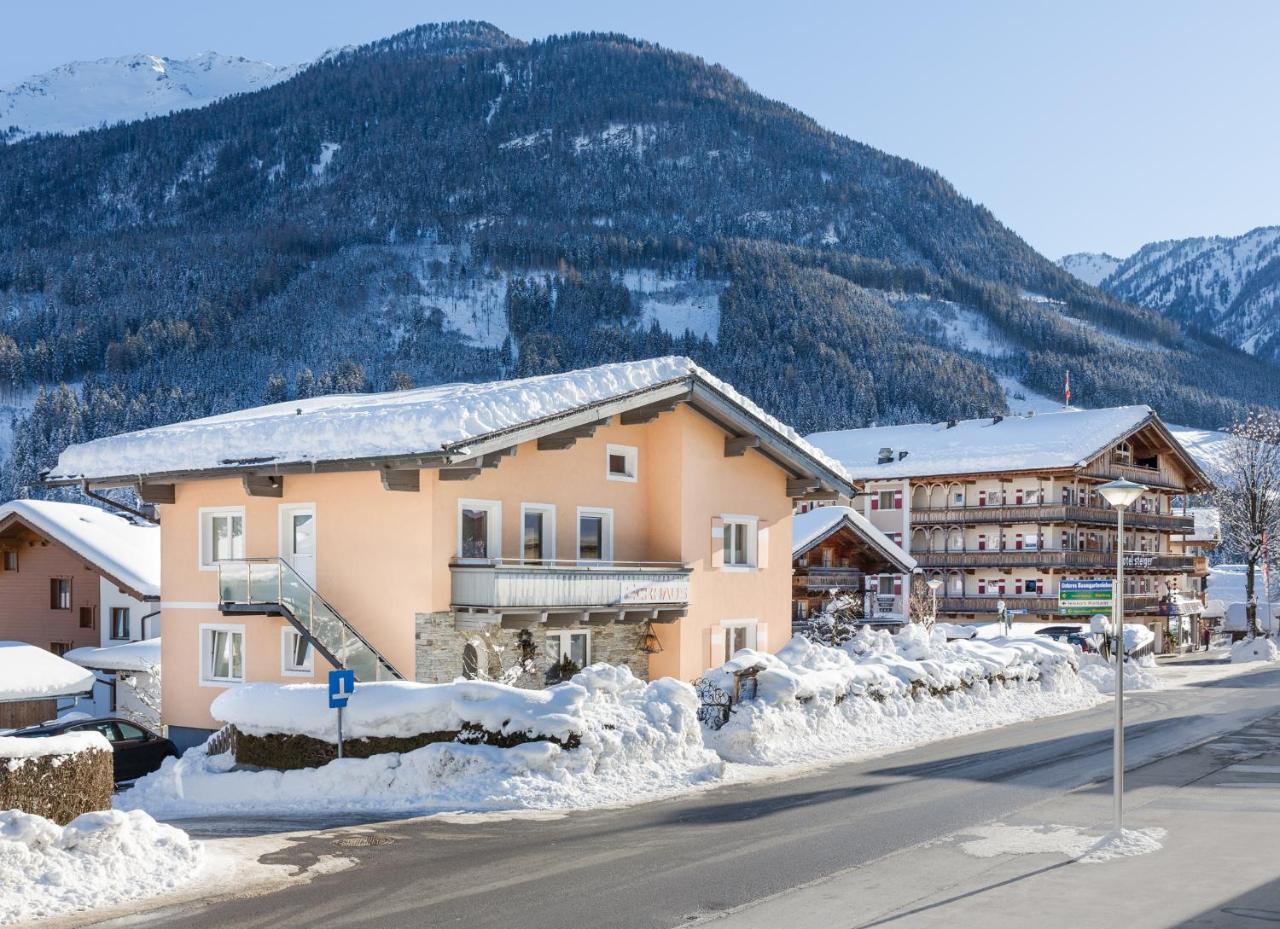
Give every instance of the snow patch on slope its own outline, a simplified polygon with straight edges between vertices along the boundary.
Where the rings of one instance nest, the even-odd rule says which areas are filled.
[[[717,341],[720,321],[720,297],[728,285],[726,281],[696,279],[670,276],[649,269],[631,269],[623,272],[622,281],[632,295],[633,301],[642,311],[642,325],[647,327],[656,322],[662,330],[677,338],[690,331],[695,337]]]
[[[1095,287],[1099,285],[1121,265],[1122,259],[1106,253],[1097,253],[1081,252],[1063,256],[1058,262],[1059,266],[1080,280]]]
[[[1023,352],[999,332],[982,313],[958,303],[925,295],[883,291],[877,291],[879,295],[906,317],[934,332],[939,343],[955,350],[996,358],[1009,357]]]

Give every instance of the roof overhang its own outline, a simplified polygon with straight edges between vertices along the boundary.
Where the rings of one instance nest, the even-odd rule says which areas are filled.
[[[816,534],[800,546],[793,549],[792,555],[793,561],[804,556],[811,550],[837,533],[845,529],[850,531],[871,550],[893,566],[897,567],[900,573],[911,573],[916,567],[916,561],[898,546],[885,546],[872,536],[868,534],[847,515],[834,522],[824,530]]]
[[[461,465],[525,443],[603,421],[626,412],[667,403],[685,403],[732,435],[759,438],[753,449],[775,463],[792,478],[812,479],[817,490],[850,495],[854,488],[844,476],[712,384],[694,372],[558,414],[481,435],[431,451],[390,456],[292,461],[240,461],[213,468],[134,474],[41,477],[45,486],[85,486],[104,488],[173,483],[250,475],[274,476],[373,470],[438,469]]]
[[[19,513],[11,513],[0,520],[0,535],[16,525],[21,526],[51,544],[57,545],[85,563],[97,574],[133,598],[140,601],[157,601],[159,596],[143,593],[105,569],[90,555],[54,536]]]

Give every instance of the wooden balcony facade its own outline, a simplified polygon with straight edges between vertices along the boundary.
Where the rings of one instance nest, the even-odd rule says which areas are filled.
[[[1010,568],[1025,567],[1044,569],[1090,569],[1103,571],[1115,569],[1117,555],[1113,552],[1047,549],[1035,550],[1002,550],[930,552],[918,551],[912,553],[920,567],[926,569]],[[1207,572],[1207,558],[1193,555],[1133,551],[1124,553],[1126,570],[1148,573],[1199,573],[1201,568]]]
[[[1075,523],[1113,527],[1117,526],[1117,511],[1110,508],[1050,503],[1046,504],[912,508],[911,519],[913,527],[941,526],[1039,524]],[[1186,533],[1194,530],[1194,517],[1130,511],[1125,516],[1126,529],[1151,530],[1166,532]]]
[[[1056,597],[1009,595],[950,596],[938,598],[938,609],[940,613],[955,614],[997,614],[999,602],[1003,601],[1008,610],[1026,610],[1028,614],[1057,615],[1059,602]],[[1130,594],[1125,596],[1125,610],[1128,615],[1153,614],[1159,610],[1159,596],[1152,594]],[[1071,622],[1085,621],[1088,617],[1073,616]]]
[[[827,590],[832,589],[861,591],[865,588],[866,574],[858,569],[845,567],[800,566],[795,568],[793,576],[793,588],[800,590]]]

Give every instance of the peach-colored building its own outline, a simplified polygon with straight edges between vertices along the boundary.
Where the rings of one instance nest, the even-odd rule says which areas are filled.
[[[791,516],[795,500],[852,492],[841,467],[686,358],[664,358],[515,381],[301,400],[91,442],[66,450],[46,481],[134,487],[159,509],[162,536],[163,708],[170,735],[190,743],[215,726],[208,705],[221,690],[245,681],[319,681],[334,664],[354,668],[360,678],[444,681],[467,675],[538,687],[595,660],[629,665],[640,676],[694,678],[741,647],[776,648],[789,638],[791,587]]]

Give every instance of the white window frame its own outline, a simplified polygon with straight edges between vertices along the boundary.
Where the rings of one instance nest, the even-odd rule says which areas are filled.
[[[733,629],[743,628],[747,630],[746,644],[742,647],[750,649],[756,649],[758,642],[758,619],[732,619],[720,621],[723,639],[722,648],[722,659],[726,662],[732,658],[732,653],[728,652],[730,640],[729,631]]]
[[[722,514],[720,518],[723,532],[721,543],[723,555],[722,570],[733,572],[747,572],[757,570],[758,564],[758,549],[759,517],[742,514]],[[729,559],[731,534],[730,527],[739,524],[746,524],[746,559],[746,564],[730,563]]]
[[[548,629],[545,633],[544,641],[554,638],[559,640],[559,658],[556,663],[564,659],[568,645],[574,635],[584,635],[586,639],[586,649],[585,654],[586,662],[580,666],[584,668],[592,663],[592,638],[591,631],[587,629],[567,630]]]
[[[575,558],[578,562],[586,564],[608,563],[614,561],[614,508],[578,506],[576,511],[575,530]],[[582,537],[581,530],[581,521],[584,516],[598,516],[603,517],[602,557],[598,562],[594,559],[582,559],[581,554]]]
[[[460,498],[457,502],[455,554],[458,561],[466,563],[480,563],[501,558],[502,546],[502,527],[501,522],[502,508],[500,500],[484,499]],[[485,559],[463,558],[463,527],[462,516],[464,508],[485,509],[489,512],[487,547],[489,551]]]
[[[292,649],[292,640],[295,636],[302,637],[300,632],[287,623],[281,629],[281,675],[287,677],[297,677],[310,678],[314,676],[315,658],[315,647],[309,645],[308,652],[308,662],[306,667],[295,667],[291,665]]]
[[[278,556],[284,558],[288,555],[292,556],[292,536],[293,528],[292,517],[296,514],[309,514],[312,518],[313,550],[310,556],[318,561],[318,538],[315,531],[317,523],[317,508],[315,503],[287,503],[278,505],[277,511],[278,533],[277,546]],[[288,531],[286,532],[286,514],[289,518],[288,523]]]
[[[246,552],[240,557],[247,557],[247,520],[244,506],[220,506],[218,507],[203,507],[198,510],[198,568],[203,571],[218,571],[218,562],[210,560],[211,553],[209,550],[210,534],[207,530],[211,524],[211,519],[216,516],[239,516],[242,521],[242,531]]]
[[[206,623],[199,624],[198,648],[199,686],[227,688],[245,682],[248,663],[247,637],[244,624]],[[207,634],[216,631],[238,633],[241,637],[241,647],[242,675],[238,678],[212,678],[207,672],[211,655],[206,646]]]
[[[638,447],[615,444],[607,444],[605,460],[606,468],[606,478],[613,481],[636,482],[638,478]],[[611,469],[611,459],[612,455],[620,455],[624,457],[626,464],[626,474],[614,474]]]
[[[523,564],[525,560],[525,554],[524,545],[525,521],[527,513],[542,513],[544,517],[543,526],[543,562],[553,562],[556,557],[556,505],[546,503],[522,503],[519,531],[518,550],[518,556]]]

